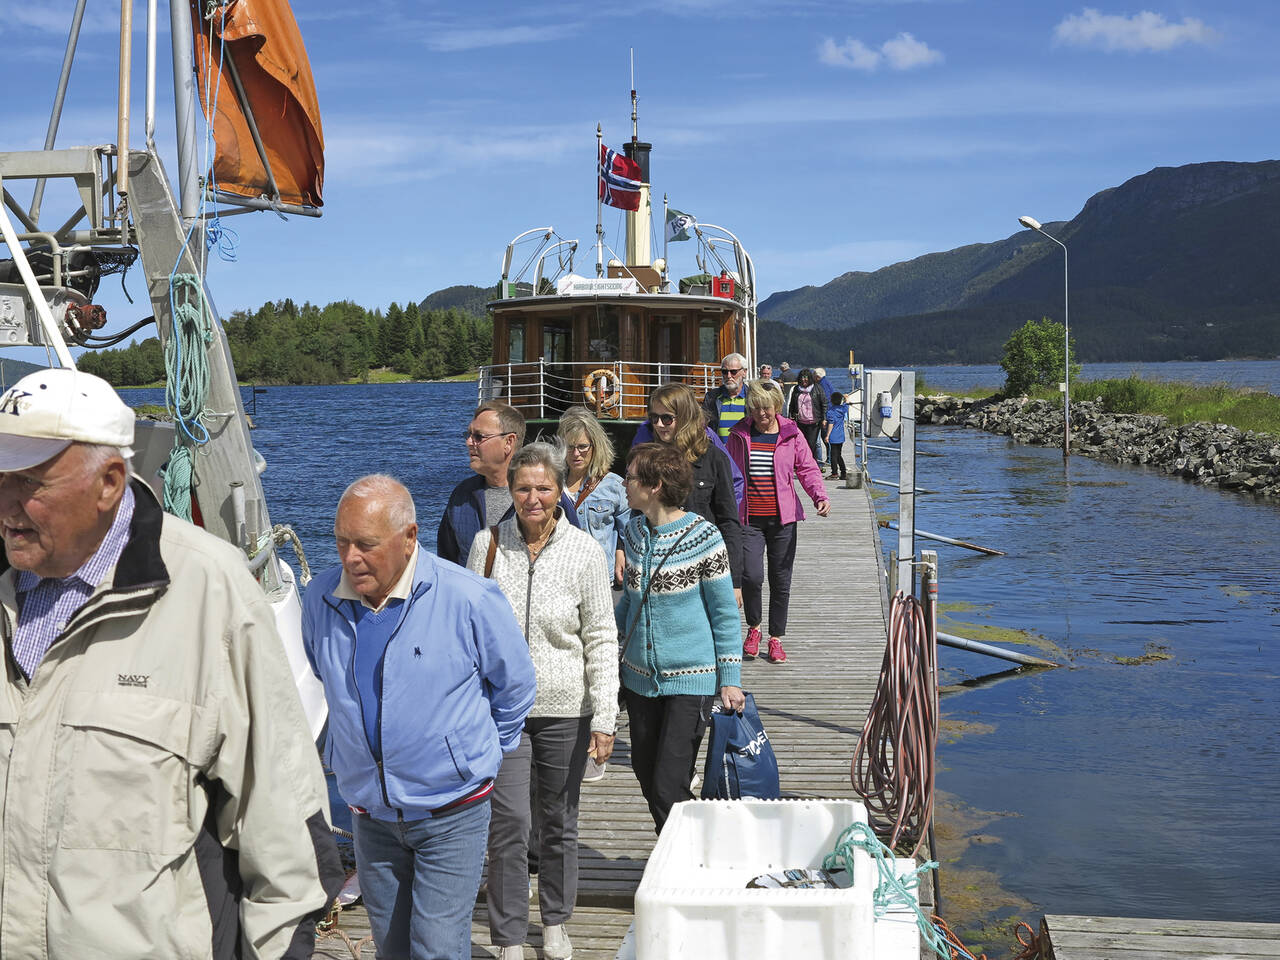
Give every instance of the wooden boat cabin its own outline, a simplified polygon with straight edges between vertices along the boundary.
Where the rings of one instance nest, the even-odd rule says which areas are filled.
[[[705,278],[716,283],[689,283],[685,293],[661,293],[661,278],[652,267],[615,268],[604,278],[562,277],[557,292],[504,298],[489,305],[493,315],[493,364],[481,369],[481,397],[504,400],[521,410],[529,420],[554,420],[571,405],[583,404],[605,420],[640,421],[646,416],[648,394],[658,385],[672,381],[690,384],[700,397],[719,384],[720,359],[731,352],[753,355],[746,305],[734,296],[736,284],[733,278]]]

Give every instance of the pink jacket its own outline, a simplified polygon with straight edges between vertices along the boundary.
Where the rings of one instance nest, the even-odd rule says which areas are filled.
[[[779,432],[774,457],[775,482],[779,507],[780,523],[789,523],[804,519],[804,512],[792,481],[795,476],[816,505],[829,499],[820,470],[805,440],[794,421],[778,415]],[[726,444],[731,458],[746,478],[748,470],[752,418],[748,416],[736,424],[730,431]],[[747,521],[747,499],[745,495],[739,505],[740,521],[745,525]]]

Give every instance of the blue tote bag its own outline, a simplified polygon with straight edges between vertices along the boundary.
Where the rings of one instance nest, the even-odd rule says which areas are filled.
[[[711,733],[701,793],[702,799],[739,799],[745,797],[776,799],[780,798],[780,781],[776,758],[759,717],[752,693],[746,693],[744,709],[739,713],[726,712],[717,700],[711,718]]]

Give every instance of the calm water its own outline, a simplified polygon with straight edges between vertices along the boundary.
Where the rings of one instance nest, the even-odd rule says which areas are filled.
[[[981,829],[1001,842],[971,846],[960,864],[994,870],[1006,887],[1047,912],[1280,921],[1280,801],[1280,506],[1201,488],[1145,470],[1074,459],[1065,472],[1059,453],[964,429],[924,428],[918,449],[946,456],[919,458],[920,483],[941,493],[918,498],[918,527],[1006,549],[1008,557],[982,557],[941,545],[942,600],[975,607],[953,613],[954,621],[1030,630],[1063,648],[1066,668],[960,690],[944,701],[946,715],[995,727],[941,746],[939,787],[978,809],[1011,813]],[[363,472],[388,471],[404,479],[415,496],[428,545],[449,489],[468,473],[460,435],[475,399],[472,383],[272,388],[259,398],[254,442],[270,464],[264,477],[273,520],[295,525],[315,569],[337,562],[332,542],[333,506],[347,482]],[[949,681],[978,677],[1001,667],[983,657],[944,648],[940,658]],[[1148,644],[1159,644],[1172,659],[1124,667],[1114,657],[1142,655]],[[1246,382],[1277,388],[1280,364],[1262,363]],[[1207,368],[1210,383],[1231,364],[1161,364],[1187,380],[1187,368]],[[897,465],[884,453],[873,455],[873,475],[894,479]],[[156,399],[156,392],[130,392],[133,404]]]
[[[922,428],[917,450],[945,456],[919,458],[917,483],[940,493],[917,498],[917,528],[1007,550],[1007,557],[987,557],[937,544],[942,602],[963,604],[941,629],[964,636],[967,623],[1028,630],[1059,646],[1065,667],[964,689],[945,698],[944,717],[994,726],[940,747],[938,786],[979,810],[1008,812],[980,830],[1001,840],[968,848],[961,865],[989,869],[1039,910],[1057,913],[1280,921],[1280,736],[1280,506],[1187,484],[1150,470],[1074,458],[1065,469],[1059,451],[1011,444],[1006,438],[957,428]],[[948,682],[1001,671],[1002,662],[945,648],[939,655]],[[873,451],[872,475],[896,480],[896,456]],[[1172,658],[1135,666],[1115,662],[1156,649]],[[884,498],[876,508],[889,512],[897,499]]]

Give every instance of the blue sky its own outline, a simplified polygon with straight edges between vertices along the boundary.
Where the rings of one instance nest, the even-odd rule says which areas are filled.
[[[1280,87],[1280,20],[1271,1],[1156,0],[1138,5],[976,0],[795,0],[636,0],[629,4],[313,0],[295,5],[317,82],[327,148],[325,215],[320,221],[260,214],[227,220],[239,235],[239,262],[211,267],[211,286],[222,313],[286,296],[318,303],[347,298],[371,307],[412,300],[452,283],[493,284],[506,241],[525,229],[553,224],[560,236],[592,242],[595,213],[595,126],[603,123],[606,143],[620,147],[630,132],[628,53],[634,48],[642,139],[652,141],[655,197],[738,234],[755,260],[763,295],[1015,232],[1020,213],[1048,222],[1073,217],[1092,194],[1161,165],[1274,158]],[[41,144],[74,0],[0,0],[4,144],[10,150]],[[59,144],[113,141],[117,2],[92,0]],[[161,16],[160,142],[172,154],[171,86],[167,83],[167,16]],[[135,138],[141,139],[142,3],[138,3]],[[100,298],[120,321],[136,316],[109,279]],[[606,230],[617,236],[618,213],[606,209]],[[578,272],[592,272],[593,257],[579,257]]]

